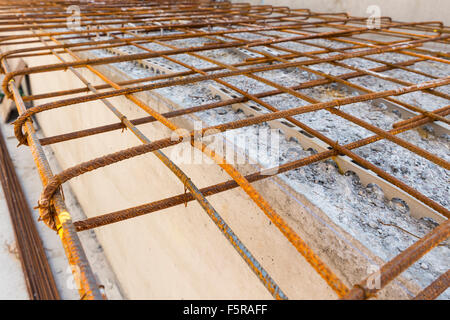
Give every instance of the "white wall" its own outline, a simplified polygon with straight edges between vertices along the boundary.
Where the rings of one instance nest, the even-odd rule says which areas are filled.
[[[407,21],[442,21],[446,25],[450,25],[450,0],[245,0],[239,1],[233,0],[233,2],[247,2],[253,4],[268,4],[282,6],[288,6],[292,8],[307,8],[317,12],[347,12],[352,15],[357,16],[369,16],[366,12],[369,5],[376,5],[380,6],[382,16],[391,16],[394,20]]]

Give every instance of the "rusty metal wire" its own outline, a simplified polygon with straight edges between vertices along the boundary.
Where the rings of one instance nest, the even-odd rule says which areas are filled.
[[[409,195],[444,222],[427,236],[382,267],[382,288],[424,254],[447,238],[449,210],[391,174],[356,154],[353,150],[380,140],[387,140],[449,171],[450,162],[406,140],[397,134],[429,124],[447,131],[449,106],[424,108],[400,100],[404,94],[419,93],[450,101],[449,96],[442,88],[450,84],[450,76],[437,77],[412,68],[419,62],[450,63],[448,53],[443,50],[431,50],[429,44],[449,48],[450,29],[437,21],[403,23],[382,16],[379,30],[368,27],[365,18],[352,17],[345,13],[318,13],[305,9],[211,1],[127,1],[113,0],[105,2],[49,1],[27,5],[27,0],[0,1],[0,51],[1,70],[5,75],[2,85],[5,96],[14,100],[20,115],[14,123],[14,131],[20,145],[28,145],[32,151],[44,186],[39,202],[40,216],[48,226],[58,231],[72,265],[81,270],[80,297],[101,298],[75,232],[94,228],[196,200],[275,298],[288,298],[207,200],[208,196],[239,187],[264,213],[340,297],[364,299],[373,296],[377,290],[368,289],[363,281],[349,292],[347,286],[282,218],[250,183],[330,158],[345,156],[376,174],[379,178]],[[150,152],[156,155],[179,179],[189,192],[135,207],[101,215],[73,223],[59,192],[62,184],[85,173]],[[280,165],[276,172],[256,172],[245,176],[207,145],[197,141],[196,137],[275,121],[282,121],[325,143],[329,150]],[[144,144],[86,161],[55,174],[51,172],[41,147],[126,128]],[[73,107],[91,101],[100,101],[120,120],[116,123],[78,130],[38,139],[31,123],[32,116],[51,110]],[[222,107],[252,102],[266,111],[240,120],[228,122],[189,132],[188,136],[169,137],[151,141],[136,126],[157,122],[176,133],[179,128],[172,119]],[[136,93],[185,85],[195,85],[209,80],[235,93],[222,100],[160,113],[139,98]],[[163,153],[162,149],[187,141],[212,159],[230,176],[231,180],[199,189],[179,167]],[[343,145],[301,121],[296,116],[320,111],[321,109],[375,134]],[[83,87],[21,96],[14,81],[19,76],[31,76],[68,70],[84,83]],[[388,129],[382,128],[340,108],[345,105],[356,109],[359,102],[383,102],[409,115]],[[132,62],[143,65],[155,58],[162,59],[178,67],[172,70],[150,72],[150,76],[124,81],[114,81],[100,71],[100,67]],[[261,76],[264,72],[285,70],[295,68],[314,76],[311,80],[288,86]],[[303,92],[326,85],[340,85],[357,94],[328,101],[321,101]],[[150,116],[130,120],[107,99],[122,95]],[[11,71],[8,60],[55,56],[59,63],[37,65]],[[395,84],[391,90],[373,91],[350,81],[363,76],[376,78]],[[285,94],[305,101],[307,105],[280,110],[264,99]],[[227,78],[241,76],[273,89],[254,93],[233,85]],[[218,51],[237,50],[245,57],[237,63],[227,63],[204,53]],[[384,72],[400,70],[429,78],[421,84],[390,76]],[[69,5],[77,5],[81,13],[78,28],[69,28],[67,22],[71,15],[66,10]],[[318,64],[328,64],[348,71],[336,75],[316,70]],[[349,63],[350,59],[364,59],[378,65],[369,70]],[[102,84],[92,85],[78,70],[85,70],[100,80]],[[180,59],[182,54],[207,63],[208,67],[198,66]],[[410,60],[388,61],[382,55],[401,54]],[[201,45],[187,46],[178,42],[199,39],[206,41]],[[309,46],[310,51],[290,48],[290,43]],[[339,43],[339,48],[328,46],[317,40]],[[109,53],[107,57],[96,55],[99,50]],[[160,50],[149,49],[150,44],[165,48]],[[33,107],[26,109],[23,102],[33,102]],[[50,98],[50,102],[38,104],[40,100]],[[135,51],[127,52],[126,47],[133,47]],[[361,38],[365,35],[380,37]]]

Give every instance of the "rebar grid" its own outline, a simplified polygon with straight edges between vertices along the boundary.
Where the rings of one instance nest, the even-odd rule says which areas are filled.
[[[208,1],[109,1],[90,3],[79,1],[0,1],[0,43],[4,48],[0,54],[2,70],[5,74],[2,88],[7,97],[15,101],[20,116],[14,123],[15,134],[20,144],[28,145],[31,149],[44,185],[39,204],[41,219],[50,227],[58,231],[71,264],[81,275],[80,296],[84,298],[101,298],[76,232],[94,228],[196,200],[274,297],[280,299],[288,298],[207,200],[208,196],[239,187],[245,192],[341,298],[369,298],[430,250],[449,237],[448,209],[352,151],[380,140],[387,140],[447,170],[450,166],[448,161],[399,137],[400,133],[430,124],[436,129],[448,133],[449,106],[425,108],[401,101],[401,95],[417,92],[450,101],[445,89],[450,83],[450,76],[438,77],[413,69],[414,64],[422,61],[448,65],[449,28],[436,21],[412,23],[397,22],[387,17],[380,17],[380,27],[376,29],[366,24],[366,18],[352,17],[345,13],[317,13],[304,9]],[[250,183],[323,160],[345,156],[411,197],[420,205],[417,215],[430,216],[442,222],[439,227],[381,268],[381,288],[367,288],[363,281],[351,290],[336,276],[254,188]],[[128,209],[101,215],[81,221],[72,222],[59,191],[63,183],[84,173],[150,152],[154,153],[179,179],[189,192]],[[277,120],[325,143],[329,149],[304,158],[244,176],[222,156],[197,139],[209,134],[266,123]],[[43,153],[42,146],[81,138],[121,129],[128,129],[144,144],[84,162],[53,175]],[[72,106],[99,100],[119,118],[116,123],[38,139],[31,123],[31,116],[44,111]],[[246,103],[255,104],[260,112],[241,120],[224,123],[193,131],[177,140],[170,137],[151,142],[136,126],[157,121],[176,133],[179,128],[171,119],[221,107]],[[200,85],[206,81],[212,81],[229,94],[220,101],[184,108],[162,114],[138,98],[135,93],[190,84]],[[212,159],[230,175],[231,180],[199,189],[181,169],[163,153],[161,149],[187,141]],[[294,117],[324,110],[372,133],[372,135],[343,145]],[[20,76],[67,69],[84,83],[84,87],[25,96],[20,96],[15,79]],[[383,103],[402,113],[404,119],[387,130],[342,110],[342,106],[353,106],[359,102]],[[115,83],[95,67],[120,62],[134,62],[148,69],[149,76]],[[304,89],[316,89],[326,85],[339,85],[356,94],[323,102],[305,93]],[[262,76],[266,72],[284,72],[291,67],[305,72],[313,79],[288,86]],[[124,96],[150,116],[129,121],[107,98]],[[7,61],[47,55],[58,58],[59,63],[11,70]],[[397,89],[374,91],[350,81],[359,77],[373,77],[394,84]],[[263,99],[284,94],[305,102],[301,106],[281,110]],[[238,76],[272,89],[253,93],[246,88],[240,88],[227,79]],[[383,74],[393,70],[400,70],[429,78],[421,84]],[[226,63],[208,54],[220,50],[225,53],[238,52],[241,56],[239,63]],[[79,22],[75,28],[67,23],[72,14],[67,11],[68,6],[79,6]],[[367,70],[347,62],[356,58],[372,62],[380,66]],[[347,70],[344,74],[332,74],[316,69],[320,63]],[[105,84],[92,85],[77,69],[88,70]],[[374,55],[388,53],[402,55],[410,60],[387,61]],[[40,99],[59,98],[48,103],[36,105]],[[109,57],[98,57],[98,49],[108,53]],[[26,109],[23,102],[32,102],[36,106]],[[311,49],[293,49],[292,43]],[[181,55],[190,56],[192,60],[181,59]],[[166,62],[155,65],[155,58]],[[80,54],[89,54],[89,59],[83,59]],[[80,93],[87,93],[82,96],[71,97]],[[312,40],[323,39],[323,44]],[[338,48],[327,44],[340,44]]]

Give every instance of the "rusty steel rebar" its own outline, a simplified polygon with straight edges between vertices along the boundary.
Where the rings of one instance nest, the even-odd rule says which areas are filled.
[[[90,300],[95,299],[99,300],[103,299],[96,281],[77,234],[74,228],[71,217],[66,207],[63,199],[58,190],[52,200],[52,209],[54,212],[57,232],[61,240],[79,292],[81,298]],[[46,184],[53,175],[41,145],[40,145],[33,126],[30,121],[26,121],[25,128],[27,134],[27,138],[30,143],[30,148],[42,182]],[[13,81],[9,83],[10,90],[12,91],[18,112],[23,113],[26,109],[16,84]],[[5,71],[10,70],[7,61],[3,59],[2,66]]]
[[[20,258],[25,281],[30,300],[58,300],[60,296],[49,264],[47,258],[41,238],[37,230],[31,211],[29,207],[23,190],[16,172],[1,130],[0,128],[0,180],[7,204],[11,220],[13,226],[17,252]]]
[[[378,178],[397,187],[447,219],[450,215],[448,208],[424,195],[415,188],[356,154],[354,150],[381,140],[400,146],[446,170],[450,169],[449,161],[402,138],[398,134],[430,124],[447,130],[449,106],[430,106],[426,108],[400,99],[406,94],[419,93],[446,100],[450,97],[444,88],[450,84],[450,76],[435,76],[413,67],[418,63],[450,64],[448,53],[429,49],[426,45],[431,43],[445,47],[450,44],[450,29],[437,21],[399,23],[387,17],[381,17],[379,29],[369,28],[365,18],[349,16],[345,13],[329,13],[267,5],[255,6],[224,1],[130,1],[112,0],[105,3],[88,3],[73,1],[55,1],[41,2],[34,7],[21,0],[0,1],[0,46],[7,48],[0,53],[1,71],[5,74],[2,87],[7,98],[15,100],[20,115],[14,123],[14,132],[20,144],[29,146],[37,164],[44,188],[39,201],[40,215],[47,224],[58,231],[71,265],[80,271],[80,295],[84,298],[101,298],[76,233],[197,200],[214,222],[275,298],[286,298],[283,292],[205,198],[236,187],[245,192],[340,297],[363,299],[371,297],[423,255],[449,236],[449,225],[447,220],[381,268],[382,288],[368,288],[366,280],[354,286],[351,291],[290,227],[250,183],[334,157],[348,156],[351,160],[376,174]],[[59,191],[63,183],[84,173],[150,152],[156,155],[182,182],[189,192],[126,209],[72,222]],[[244,175],[220,155],[196,137],[267,123],[271,121],[283,121],[326,144],[329,150],[280,165],[276,170],[269,169]],[[68,141],[126,128],[144,144],[91,159],[53,175],[42,151],[42,146]],[[115,123],[63,133],[38,139],[31,124],[31,117],[40,113],[85,103],[100,100],[120,121]],[[172,119],[222,107],[256,102],[265,111],[243,119],[214,125],[182,135],[151,141],[136,126],[150,123],[160,123],[175,132],[179,127]],[[223,99],[161,113],[137,97],[136,93],[187,85],[196,85],[210,81],[231,90],[234,95]],[[233,179],[199,189],[161,150],[186,141],[214,160]],[[372,136],[342,144],[294,117],[323,110],[371,132]],[[83,87],[37,93],[21,96],[18,91],[17,76],[31,76],[69,70],[84,83]],[[177,66],[174,70],[122,81],[113,81],[100,71],[101,66],[115,67],[117,63],[141,63],[156,58],[161,59]],[[370,101],[390,104],[392,108],[406,112],[409,116],[393,124],[391,129],[382,128],[340,107],[347,106],[356,109],[355,104]],[[289,86],[261,76],[263,72],[278,71],[296,68],[316,77],[311,80]],[[327,101],[317,100],[302,90],[340,84],[357,94]],[[131,120],[107,99],[120,96],[124,97],[149,115]],[[60,63],[36,65],[17,70],[10,70],[8,60],[55,56]],[[305,101],[307,105],[280,110],[263,98],[279,96],[283,94]],[[257,55],[243,58],[238,62],[228,63],[206,54],[217,50],[239,50]],[[226,79],[237,76],[244,77],[273,88],[254,93],[234,85]],[[350,81],[365,76],[392,83],[396,89],[375,91]],[[448,271],[416,297],[435,299],[448,285]],[[68,28],[66,6],[74,4],[80,7],[80,22],[77,29]],[[428,79],[418,83],[385,74],[392,70],[402,70]],[[319,63],[349,70],[337,75],[314,69]],[[350,59],[361,59],[380,65],[367,69],[349,63]],[[409,59],[391,62],[378,55],[399,54]],[[205,67],[180,59],[183,54],[209,64]],[[99,80],[99,84],[92,84],[77,70],[85,70]],[[204,39],[202,45],[179,45],[178,41]],[[291,42],[314,48],[308,51],[287,47]],[[110,56],[97,57],[93,50],[106,50]],[[329,46],[317,40],[340,44],[340,47]],[[159,45],[159,50],[148,49],[149,44]],[[34,107],[24,108],[24,101],[33,103]],[[365,35],[380,35],[380,38],[361,38]],[[133,46],[132,54],[120,50]],[[43,99],[52,99],[39,105],[35,102]],[[67,61],[62,55],[69,55],[73,60]],[[384,40],[386,36],[395,40]],[[243,35],[252,34],[255,38]]]
[[[379,291],[383,288],[396,277],[424,255],[450,236],[450,221],[447,220],[432,231],[416,242],[380,268],[379,274],[380,280],[380,286],[373,286],[368,278],[357,284],[353,288],[343,299],[367,299],[374,296]]]
[[[450,285],[450,270],[447,270],[447,271],[420,292],[414,299],[417,300],[433,300],[435,299],[447,289]]]
[[[121,221],[164,209],[194,200],[191,194],[186,193],[139,206],[102,215],[75,222],[76,231],[82,231]],[[286,163],[280,166],[276,169],[271,167],[263,172],[257,172],[246,176],[246,179],[251,182],[262,180],[281,173],[299,168],[315,162],[329,158],[338,154],[336,150],[328,150],[302,159]],[[218,193],[238,187],[237,183],[233,180],[228,181],[201,189],[201,192],[206,196],[212,195]],[[430,122],[430,119],[424,118],[420,118],[412,122],[407,125],[391,130],[391,134],[397,134],[412,129]],[[354,149],[382,139],[380,136],[373,136],[344,146],[348,150]],[[447,107],[443,111],[450,113]],[[277,172],[271,174],[269,172]]]
[[[287,297],[277,284],[233,231],[191,180],[183,171],[160,150],[156,150],[154,154],[168,169],[172,171],[175,175],[183,184],[185,188],[192,193],[200,205],[239,254],[243,258],[250,268],[257,276],[274,298],[280,300],[285,300]],[[116,108],[107,100],[101,100],[121,121],[139,140],[145,144],[152,142],[138,129]],[[69,69],[94,93],[98,91],[76,70],[70,67]],[[90,66],[87,66],[91,71],[100,77],[106,82],[116,88],[121,88],[104,75]],[[40,215],[45,222],[53,219],[49,210]],[[75,59],[80,60],[73,52],[66,48],[65,50]],[[63,58],[52,50],[53,54],[60,60],[64,62]],[[143,102],[136,100],[133,96],[129,98],[142,104]],[[54,42],[59,43],[56,39],[50,37]],[[47,42],[43,41],[44,45]]]

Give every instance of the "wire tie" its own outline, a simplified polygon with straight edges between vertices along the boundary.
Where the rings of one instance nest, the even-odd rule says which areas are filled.
[[[127,118],[125,115],[122,115],[120,118],[120,120],[123,125],[121,133],[125,132],[124,131],[125,129],[126,131],[127,127],[124,122]]]

